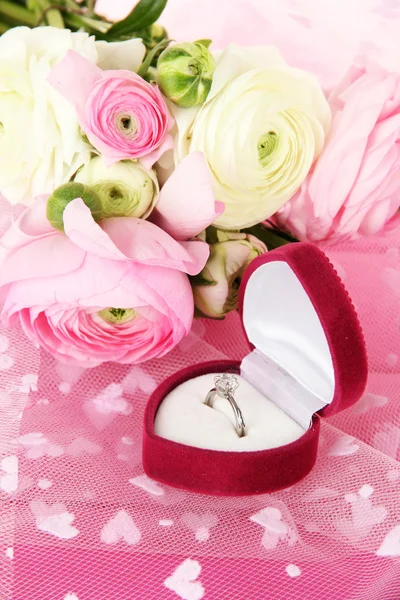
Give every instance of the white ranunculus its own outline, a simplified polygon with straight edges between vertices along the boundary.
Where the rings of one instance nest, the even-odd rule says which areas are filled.
[[[76,174],[75,181],[90,186],[99,194],[103,207],[103,217],[127,216],[141,218],[147,218],[156,204],[159,194],[159,187],[157,178],[153,170],[146,170],[139,162],[127,160],[115,163],[107,168],[101,156],[96,156]]]
[[[322,150],[325,138],[330,126],[330,110],[320,86],[314,76],[306,72],[289,67],[274,47],[259,47],[247,48],[232,44],[218,56],[211,89],[205,104],[198,110],[176,109],[175,115],[179,132],[176,149],[176,160],[195,150],[204,153],[213,177],[215,197],[225,204],[225,211],[215,223],[219,228],[236,229],[251,226],[268,218],[290,199],[304,180],[316,158]]]
[[[33,29],[18,27],[7,31],[0,39],[0,192],[12,203],[30,204],[35,195],[50,193],[60,185],[68,181],[80,166],[89,160],[91,148],[82,138],[74,108],[46,81],[51,70],[65,55],[70,48],[103,68],[114,68],[116,60],[122,60],[122,67],[126,69],[128,64],[133,68],[141,62],[144,54],[144,45],[135,39],[135,45],[119,46],[112,44],[108,48],[103,41],[98,47],[95,40],[86,33],[75,33],[50,27]],[[77,73],[77,86],[80,79]]]

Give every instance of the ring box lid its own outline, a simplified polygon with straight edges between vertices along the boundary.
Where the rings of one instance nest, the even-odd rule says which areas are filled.
[[[367,360],[364,339],[355,309],[343,284],[325,254],[314,245],[307,243],[291,243],[255,258],[246,270],[240,286],[239,307],[244,329],[252,351],[242,362],[241,374],[266,395],[274,396],[274,401],[307,428],[314,413],[324,416],[332,415],[354,404],[363,394],[367,378]]]

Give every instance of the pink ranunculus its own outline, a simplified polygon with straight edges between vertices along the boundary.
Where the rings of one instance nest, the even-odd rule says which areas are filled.
[[[97,224],[81,199],[74,200],[67,205],[63,215],[65,234],[53,229],[46,218],[47,195],[40,197],[15,221],[0,240],[0,300],[3,304],[2,318],[6,324],[20,323],[27,336],[63,362],[90,367],[109,361],[137,363],[165,355],[190,331],[194,309],[193,296],[187,274],[194,275],[201,271],[209,256],[208,245],[201,241],[188,241],[213,221],[215,206],[210,201],[212,186],[203,182],[203,155],[197,154],[195,158],[199,168],[185,172],[185,160],[171,177],[177,180],[175,206],[179,215],[181,204],[191,202],[182,191],[187,191],[186,178],[190,178],[195,189],[199,178],[203,183],[203,197],[193,196],[192,206],[199,218],[197,230],[192,223],[191,231],[184,241],[177,241],[153,223],[132,217],[108,218]],[[197,210],[195,203],[205,199],[203,210]],[[172,228],[172,215],[164,221]]]
[[[157,87],[148,83],[136,73],[125,70],[102,70],[75,52],[69,51],[50,73],[49,82],[56,89],[75,107],[80,124],[89,141],[102,155],[107,166],[124,159],[139,159],[147,168],[151,167],[164,152],[173,147],[172,137],[167,133],[173,125],[173,120],[169,113],[165,102]]]
[[[388,72],[377,66],[352,66],[344,79],[332,92],[329,99],[333,115],[332,128],[325,148],[302,186],[292,199],[275,215],[277,223],[302,240],[331,243],[370,234],[393,227],[398,223],[400,200],[400,75]]]

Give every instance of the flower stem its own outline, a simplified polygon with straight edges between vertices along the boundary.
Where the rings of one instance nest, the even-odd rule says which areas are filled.
[[[146,78],[147,73],[156,55],[167,47],[172,41],[168,39],[164,39],[158,43],[153,49],[149,51],[138,72],[141,77]]]
[[[48,25],[60,28],[60,29],[64,29],[64,22],[60,11],[56,9],[51,9],[48,13],[46,18]]]
[[[95,13],[95,8],[96,0],[87,0],[87,6],[89,13],[90,16],[93,16]]]
[[[64,7],[60,5],[51,5],[44,9],[39,18],[35,26],[41,25],[45,21],[50,26],[56,27],[62,29],[64,28],[64,23],[62,15],[60,9],[64,9]]]
[[[83,15],[79,15],[68,12],[65,16],[65,21],[68,26],[72,29],[78,29],[82,28],[85,30],[90,30],[97,33],[105,35],[110,28],[112,24],[104,20],[99,20],[88,17]],[[101,40],[101,35],[99,37]]]
[[[36,20],[35,16],[32,12],[25,8],[21,6],[15,4],[6,0],[0,0],[0,17],[4,17],[17,25],[25,25],[31,27],[35,27]]]

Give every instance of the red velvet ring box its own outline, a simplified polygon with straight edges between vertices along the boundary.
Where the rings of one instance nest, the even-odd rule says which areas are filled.
[[[360,398],[366,385],[367,363],[364,340],[354,307],[341,281],[324,253],[315,246],[307,243],[292,243],[256,258],[246,270],[240,287],[239,308],[250,351],[242,361],[209,362],[191,366],[177,373],[162,383],[152,395],[146,408],[143,445],[143,463],[146,474],[153,479],[185,490],[214,495],[248,495],[272,492],[292,485],[305,477],[312,469],[316,459],[321,418],[334,414],[350,406]],[[246,436],[239,438],[235,430],[232,410],[226,398],[217,398],[212,408],[204,404],[206,393],[213,385],[213,376],[227,371],[236,373],[240,382],[234,396],[242,411],[246,424]]]

